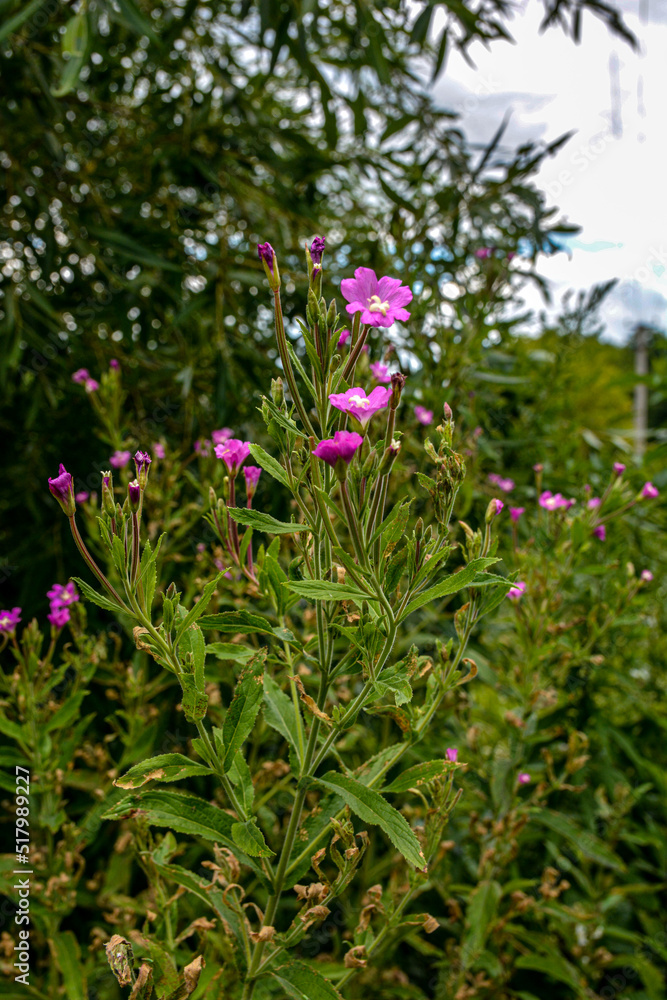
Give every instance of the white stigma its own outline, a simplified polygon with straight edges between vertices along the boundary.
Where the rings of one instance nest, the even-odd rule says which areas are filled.
[[[382,301],[378,295],[372,295],[369,300],[368,311],[373,312],[381,312],[385,317],[390,307],[389,301]]]
[[[355,394],[349,397],[349,402],[355,405],[363,408],[367,408],[370,404],[370,400],[357,394]]]

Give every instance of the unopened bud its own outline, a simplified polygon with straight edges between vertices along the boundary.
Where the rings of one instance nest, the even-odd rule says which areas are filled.
[[[319,304],[317,296],[312,288],[308,288],[307,305],[310,321],[312,323],[318,322],[319,312]]]
[[[374,448],[366,458],[362,467],[362,477],[366,478],[372,474],[378,463],[378,453]]]
[[[393,411],[398,407],[403,389],[407,381],[406,376],[399,372],[391,374],[391,383],[392,393],[390,401],[390,407]]]
[[[444,415],[446,421],[449,422],[453,421],[453,413],[451,408],[447,402],[445,402],[443,407],[443,411]]]
[[[274,404],[279,408],[283,407],[284,399],[284,387],[282,379],[280,377],[271,380],[271,394]]]
[[[488,505],[485,518],[486,523],[490,524],[493,519],[498,516],[504,507],[504,503],[500,500],[496,498],[493,498]]]
[[[128,484],[128,498],[130,510],[135,513],[139,510],[141,503],[141,489],[138,480],[135,479]]]
[[[113,518],[116,512],[115,504],[113,494],[113,480],[111,471],[102,472],[102,505],[103,509],[109,516]]]
[[[211,508],[215,508],[217,504],[217,497],[214,489],[211,485],[209,488],[209,503]]]
[[[397,440],[393,440],[384,453],[381,461],[379,471],[380,475],[385,475],[389,473],[393,465],[395,460],[401,449],[401,443]]]
[[[137,476],[136,477],[140,488],[142,492],[144,491],[147,483],[149,468],[152,460],[150,456],[147,452],[137,451],[134,458]]]
[[[330,365],[330,373],[337,371],[340,366],[342,359],[341,354],[334,354],[331,360]]]
[[[419,517],[415,525],[415,539],[420,542],[423,537],[424,533],[424,522],[422,517]]]
[[[277,259],[274,250],[268,242],[263,244],[258,244],[258,256],[262,262],[269,285],[272,291],[276,291],[280,288],[281,282]]]
[[[335,299],[332,299],[328,309],[327,316],[327,325],[330,330],[335,326],[337,313],[336,310],[336,303]]]

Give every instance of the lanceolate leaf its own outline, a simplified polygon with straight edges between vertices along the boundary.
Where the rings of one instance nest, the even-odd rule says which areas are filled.
[[[167,782],[179,780],[190,776],[210,774],[210,769],[203,765],[198,764],[181,754],[173,753],[156,756],[134,766],[123,777],[115,779],[114,784],[119,787],[125,789],[137,788],[152,780]]]
[[[140,811],[151,825],[168,828],[177,832],[200,838],[226,846],[244,863],[249,865],[262,884],[266,884],[264,873],[254,860],[244,854],[232,838],[231,828],[235,821],[226,811],[196,796],[184,792],[158,789],[150,789],[123,798],[104,813],[101,818],[109,820],[121,819]]]
[[[197,622],[201,629],[215,629],[224,633],[238,633],[247,634],[259,632],[273,635],[273,627],[267,619],[260,615],[244,610],[240,611],[231,611],[203,617]]]
[[[454,574],[449,576],[439,583],[418,595],[408,606],[404,613],[403,618],[424,605],[455,593],[471,585],[479,573],[489,566],[499,562],[499,558],[482,557],[472,560],[465,568]]]
[[[302,762],[295,713],[296,710],[293,701],[285,694],[274,680],[266,673],[264,679],[264,718],[269,725],[283,736],[296,752],[299,762]]]
[[[224,721],[222,735],[224,746],[224,756],[221,762],[225,773],[231,768],[236,754],[252,731],[263,699],[263,668],[264,654],[258,656],[255,662],[250,664],[248,670],[239,682]]]
[[[379,826],[410,864],[421,870],[425,869],[426,861],[416,836],[403,816],[376,791],[367,787],[354,779],[336,772],[328,772],[323,778],[317,779],[319,784],[341,796],[350,809],[365,822]]]
[[[257,825],[254,819],[242,823],[238,822],[233,824],[231,831],[234,842],[245,852],[252,857],[271,857],[275,853],[268,846],[261,831]]]
[[[285,487],[290,488],[289,480],[286,472],[277,460],[271,456],[260,446],[256,444],[250,444],[250,453],[260,467],[270,474],[273,478],[282,483]]]
[[[468,907],[467,922],[469,929],[463,942],[462,955],[463,964],[465,968],[471,967],[482,951],[493,922],[496,918],[498,906],[502,893],[502,887],[495,881],[481,881],[475,890]]]
[[[197,621],[204,613],[214,593],[219,580],[223,574],[220,573],[206,585],[199,600],[186,616],[180,625],[176,634],[175,643],[177,643],[187,628]]]
[[[532,808],[530,812],[532,818],[554,832],[559,834],[571,842],[575,849],[585,857],[605,867],[620,871],[625,871],[626,867],[621,858],[610,849],[602,839],[582,828],[566,816],[548,809]]]
[[[72,577],[72,579],[86,599],[105,609],[118,612],[123,610],[110,598],[99,594],[84,581],[76,577]]]
[[[274,534],[291,534],[310,531],[310,526],[306,524],[293,522],[289,523],[280,521],[267,514],[251,509],[229,507],[228,511],[229,515],[240,524],[247,525],[254,529]]]
[[[365,600],[373,600],[374,596],[353,587],[338,583],[319,581],[303,581],[296,583],[290,583],[289,588],[300,596],[313,600],[352,600],[358,602]]]
[[[309,966],[302,962],[290,962],[289,964],[282,966],[271,973],[273,977],[280,985],[286,995],[297,1000],[342,1000],[341,995],[330,981]]]
[[[443,777],[455,769],[457,765],[444,760],[437,760],[418,764],[408,769],[382,789],[383,793],[389,792],[393,793],[404,792],[412,788],[417,788],[438,777]]]

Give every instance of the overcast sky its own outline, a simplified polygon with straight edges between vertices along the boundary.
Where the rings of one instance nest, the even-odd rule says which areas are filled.
[[[533,138],[550,141],[575,128],[576,133],[558,154],[543,165],[537,182],[566,219],[582,226],[582,233],[568,241],[567,251],[541,261],[541,273],[550,280],[556,303],[568,288],[583,289],[615,277],[620,281],[603,311],[608,338],[625,339],[636,321],[651,322],[667,330],[667,116],[664,105],[667,92],[667,0],[644,0],[648,23],[639,21],[637,0],[621,0],[628,24],[642,41],[638,54],[590,15],[584,16],[582,42],[578,47],[557,28],[538,35],[542,5],[532,0],[522,0],[510,28],[517,44],[497,42],[487,51],[481,44],[471,50],[476,66],[472,69],[459,54],[453,54],[433,93],[439,105],[462,113],[462,126],[472,141],[489,141],[508,109],[513,113],[503,143],[514,146]],[[530,292],[525,301],[535,309],[542,308],[539,294]],[[618,100],[612,101],[612,87],[618,87]]]

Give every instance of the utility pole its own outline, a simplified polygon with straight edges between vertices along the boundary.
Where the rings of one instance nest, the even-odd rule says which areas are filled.
[[[638,381],[635,386],[634,393],[634,433],[635,457],[638,462],[642,460],[645,452],[648,424],[648,386],[646,381]],[[639,323],[634,329],[635,375],[643,378],[649,374],[649,361],[648,348],[652,329]]]

